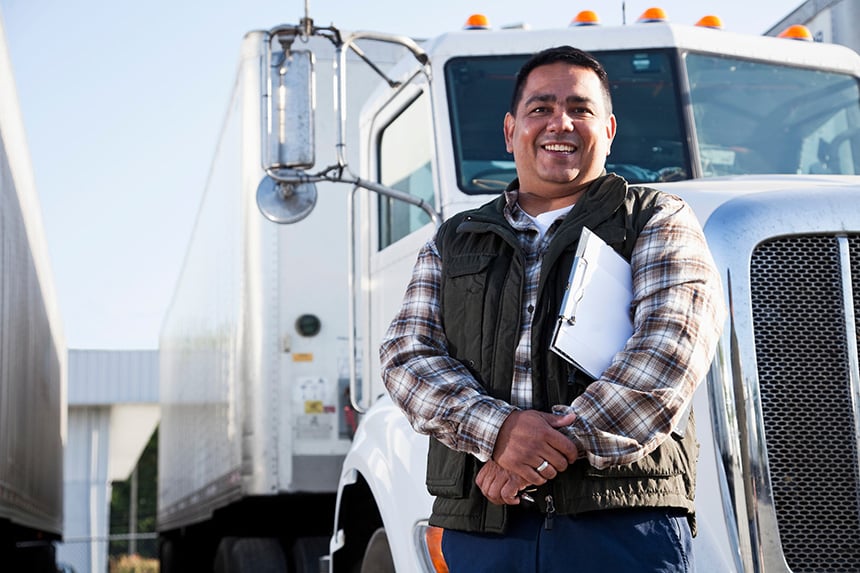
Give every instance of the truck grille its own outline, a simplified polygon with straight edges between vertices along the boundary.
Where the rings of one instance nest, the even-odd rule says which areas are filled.
[[[819,571],[841,572],[860,571],[860,470],[854,390],[851,381],[851,370],[856,367],[857,321],[849,334],[846,313],[847,274],[840,251],[839,239],[835,236],[815,235],[778,238],[761,244],[752,252],[751,271],[753,322],[768,466],[782,552],[792,573]],[[848,236],[854,315],[860,317],[860,235]]]

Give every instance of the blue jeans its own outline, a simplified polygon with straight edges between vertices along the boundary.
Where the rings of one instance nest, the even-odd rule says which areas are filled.
[[[693,573],[692,539],[687,518],[671,510],[655,509],[608,510],[573,516],[555,516],[552,529],[544,529],[544,515],[536,511],[514,509],[505,535],[471,533],[445,529],[442,541],[442,550],[451,573],[509,572],[514,573],[613,573],[618,572]]]

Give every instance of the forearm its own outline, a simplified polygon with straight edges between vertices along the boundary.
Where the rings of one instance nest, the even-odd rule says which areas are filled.
[[[484,462],[491,457],[499,429],[506,418],[514,409],[510,404],[490,397],[465,366],[449,355],[441,325],[439,296],[441,265],[434,244],[430,243],[420,252],[400,311],[393,321],[380,349],[383,381],[392,399],[404,412],[415,430],[432,436],[453,449],[473,454]]]
[[[657,448],[681,420],[699,383],[707,373],[721,330],[725,314],[720,278],[713,264],[701,231],[686,206],[668,212],[664,209],[641,234],[633,258],[634,282],[634,334],[610,366],[566,411],[573,411],[578,419],[565,431],[584,452],[593,466],[600,467],[634,462]]]
[[[472,454],[482,461],[490,459],[499,430],[503,422],[514,409],[511,405],[487,395],[462,364],[443,354],[434,353],[428,345],[417,336],[404,336],[387,340],[381,351],[384,383],[392,399],[404,412],[415,430],[434,437],[452,449]]]

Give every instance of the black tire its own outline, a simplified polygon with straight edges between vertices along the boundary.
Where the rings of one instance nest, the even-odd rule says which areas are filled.
[[[273,538],[245,538],[227,537],[222,539],[216,552],[214,567],[215,573],[290,573],[282,546],[278,540]]]
[[[322,570],[320,564],[320,558],[328,554],[329,548],[329,537],[306,537],[296,539],[292,549],[293,573],[320,573]]]
[[[161,538],[159,542],[159,571],[162,573],[181,573],[186,570],[181,560],[179,542],[173,539],[165,538]]]
[[[373,534],[369,541],[361,564],[360,573],[395,573],[395,570],[388,540],[384,528],[378,528]]]

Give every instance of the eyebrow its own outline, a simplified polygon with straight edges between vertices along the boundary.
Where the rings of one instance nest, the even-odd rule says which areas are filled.
[[[550,102],[554,103],[557,101],[557,97],[552,94],[537,94],[528,98],[523,104],[527,106],[535,102],[546,103]],[[565,101],[569,104],[574,103],[593,103],[592,99],[584,96],[572,95],[567,97]]]

